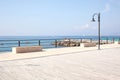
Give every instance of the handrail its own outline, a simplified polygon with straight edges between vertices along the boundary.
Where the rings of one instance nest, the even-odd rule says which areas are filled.
[[[88,42],[93,42],[94,40],[98,41],[97,40],[96,38],[59,38],[55,39],[33,39],[19,40],[0,40],[0,52],[3,51],[8,51],[9,50],[10,52],[12,47],[23,46],[35,46],[33,45],[39,46],[43,46],[43,48],[52,48],[63,47],[65,46],[60,46],[59,47],[58,42],[62,40],[66,39],[70,40],[68,41],[68,45],[66,46],[71,46],[72,43],[70,42],[73,40],[79,40],[80,43],[82,43],[84,39],[86,39],[90,41]],[[101,42],[103,42],[103,40],[106,40],[106,43],[108,43],[110,39],[114,44],[114,42],[117,38],[118,40],[119,42],[120,40],[120,38],[119,37],[115,38],[117,37],[110,38],[109,40],[109,37],[103,37],[104,39],[101,38]],[[7,48],[3,50],[2,48]],[[53,44],[55,45],[52,45]]]

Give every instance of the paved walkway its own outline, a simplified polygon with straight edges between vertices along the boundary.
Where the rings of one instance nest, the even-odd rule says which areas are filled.
[[[97,46],[95,47],[82,48],[80,47],[72,47],[60,48],[46,49],[45,48],[42,52],[38,52],[24,53],[26,54],[23,53],[19,54],[15,54],[11,52],[4,53],[0,53],[0,61],[11,60],[21,59],[30,58],[42,57],[56,55],[68,54],[73,53],[87,51],[96,50],[99,48]],[[101,45],[101,49],[115,48],[120,47],[120,44],[107,44],[105,45]]]
[[[0,80],[120,80],[120,47],[113,47],[115,48],[110,48],[99,50],[78,51],[75,52],[69,49],[70,50],[69,53],[53,55],[45,56],[39,56],[35,58],[26,59],[14,60],[16,59],[5,61],[0,61]],[[60,53],[59,50],[58,53]],[[68,51],[63,51],[66,52]]]

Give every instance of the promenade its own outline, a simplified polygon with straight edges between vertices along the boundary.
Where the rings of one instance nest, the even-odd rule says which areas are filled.
[[[0,80],[120,80],[120,45],[116,44],[106,44],[108,45],[103,45],[101,46],[101,50],[97,50],[97,47],[84,48],[76,47],[57,48],[53,49],[46,49],[41,52],[37,52],[21,54],[12,54],[11,52],[0,54]]]

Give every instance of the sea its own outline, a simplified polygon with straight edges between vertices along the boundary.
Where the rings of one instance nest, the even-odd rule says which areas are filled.
[[[25,46],[35,46],[40,45],[44,48],[46,49],[49,48],[55,48],[57,47],[54,45],[52,45],[55,41],[56,40],[71,39],[87,39],[98,40],[98,36],[0,36],[0,53],[3,52],[8,52],[12,51],[12,47]],[[101,40],[113,40],[113,39],[117,41],[120,39],[120,36],[101,36]],[[60,46],[58,47],[57,48],[58,48],[62,47]]]

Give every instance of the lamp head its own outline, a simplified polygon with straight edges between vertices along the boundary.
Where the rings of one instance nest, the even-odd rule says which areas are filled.
[[[95,22],[94,16],[92,19],[92,22]]]

